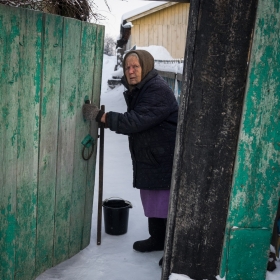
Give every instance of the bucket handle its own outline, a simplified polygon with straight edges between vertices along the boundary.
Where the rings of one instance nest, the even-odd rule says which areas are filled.
[[[107,202],[111,199],[117,198],[124,201],[126,203],[130,205],[130,208],[133,208],[132,203],[119,197],[111,197],[109,198],[104,200],[104,202]]]

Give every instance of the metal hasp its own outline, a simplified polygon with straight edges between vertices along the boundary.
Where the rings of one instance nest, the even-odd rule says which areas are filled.
[[[245,90],[251,38],[254,26],[257,4],[258,0],[239,1],[217,0],[191,0],[186,47],[182,90],[180,101],[180,106],[171,190],[171,194],[163,266],[162,279],[167,280],[171,273],[185,274],[193,279],[200,280],[205,279],[214,280],[219,273],[228,209],[228,203],[231,192],[233,169],[235,158]]]
[[[85,160],[89,160],[92,155],[94,151],[94,143],[95,145],[93,137],[89,134],[83,139],[84,140],[80,143],[84,146],[82,152],[82,158]],[[87,156],[85,154],[85,150],[90,148],[91,146],[91,149]]]

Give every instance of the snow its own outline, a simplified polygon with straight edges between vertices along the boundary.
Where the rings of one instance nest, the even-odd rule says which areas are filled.
[[[175,61],[171,61],[169,62],[167,61],[163,62],[159,62],[155,61],[155,68],[160,71],[167,72],[179,73],[182,74],[183,72],[183,62],[179,63]]]
[[[123,68],[121,67],[112,73],[112,77],[121,78],[123,75]]]
[[[144,50],[149,51],[156,61],[157,60],[173,60],[173,58],[167,50],[167,49],[162,46],[151,45],[149,46],[138,47],[135,49],[140,50]]]
[[[221,278],[220,276],[216,276],[216,279],[219,280],[226,280],[226,277]]]
[[[133,26],[134,25],[130,22],[125,23],[127,24],[121,25],[125,28],[132,28]]]
[[[164,252],[162,251],[147,253],[140,253],[133,250],[132,247],[134,241],[148,238],[148,232],[147,219],[144,215],[140,198],[139,190],[132,188],[132,168],[130,155],[128,147],[128,141],[126,136],[120,135],[106,129],[105,132],[104,155],[104,183],[103,200],[113,197],[119,197],[132,203],[133,207],[129,212],[128,230],[126,234],[118,236],[109,235],[105,233],[103,220],[102,223],[101,246],[96,244],[98,183],[98,157],[97,162],[94,200],[93,209],[91,239],[90,245],[72,258],[44,272],[35,280],[50,280],[54,279],[69,280],[101,280],[105,279],[114,280],[126,280],[130,279],[137,280],[159,280],[161,277],[161,269],[158,263]],[[119,86],[111,90],[107,84],[107,80],[111,77],[116,61],[116,56],[110,56],[104,55],[101,97],[101,104],[105,106],[106,111],[126,112],[126,105],[122,94],[125,87]],[[267,272],[266,280],[280,280],[280,260],[276,263],[277,269],[272,272]],[[168,280],[181,280],[192,279],[185,275],[172,273]]]
[[[193,279],[185,275],[172,273],[169,277],[169,280],[193,280]]]
[[[151,3],[146,5],[130,11],[122,15],[122,21],[134,16],[142,13],[157,7],[169,2],[163,1],[158,1],[155,3]]]

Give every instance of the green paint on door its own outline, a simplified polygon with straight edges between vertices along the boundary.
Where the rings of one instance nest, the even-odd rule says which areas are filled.
[[[101,80],[94,88],[94,79],[101,79],[104,27],[54,15],[0,5],[0,88],[1,96],[0,119],[0,146],[2,158],[0,164],[0,279],[9,279],[31,280],[47,269],[71,257],[86,246],[90,237],[90,231],[92,208],[92,200],[94,183],[95,150],[91,160],[87,162],[82,159],[82,138],[89,133],[97,139],[97,124],[90,125],[83,120],[81,112],[84,95],[100,97]]]
[[[265,277],[266,272],[263,268],[267,266],[267,260],[270,232],[268,229],[252,229],[236,228],[232,228],[230,232],[229,239],[227,274],[226,279],[229,280],[257,279],[261,280],[266,278]]]
[[[279,150],[280,134],[279,116],[280,100],[279,96],[280,88],[280,42],[279,38],[280,28],[279,0],[259,0],[257,16],[253,40],[242,120],[234,172],[232,190],[227,221],[220,275],[230,279],[250,280],[255,279],[264,279],[268,258],[268,252],[273,225],[280,195],[280,154]],[[249,257],[239,260],[243,256],[247,256],[254,254],[254,258]],[[242,229],[240,231],[232,230],[234,226]],[[246,271],[248,267],[253,274],[249,275]],[[249,246],[254,239],[256,246]],[[240,244],[245,244],[244,248]]]

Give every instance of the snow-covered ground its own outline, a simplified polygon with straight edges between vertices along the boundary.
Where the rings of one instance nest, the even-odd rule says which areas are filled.
[[[53,279],[76,280],[155,280],[161,280],[161,269],[157,263],[162,256],[163,252],[139,253],[131,249],[134,241],[148,238],[147,219],[144,215],[140,199],[139,190],[132,188],[132,169],[127,137],[105,129],[104,160],[104,186],[103,199],[114,197],[119,197],[131,202],[133,206],[129,211],[129,217],[128,230],[126,234],[118,236],[114,236],[106,234],[104,228],[104,221],[101,238],[101,245],[96,245],[97,211],[98,185],[98,178],[96,178],[92,222],[91,242],[89,246],[75,256],[53,268],[49,269],[39,276],[36,280],[49,280]],[[122,93],[124,89],[122,85],[113,89],[109,89],[106,81],[110,78],[116,63],[116,56],[110,57],[104,55],[101,100],[101,104],[105,105],[107,111],[125,112],[126,108]],[[266,280],[280,280],[280,263],[278,260],[277,265],[277,269],[272,272],[267,272]],[[184,275],[172,274],[168,280],[184,280],[190,278]],[[98,173],[98,158],[97,160],[97,175]]]

